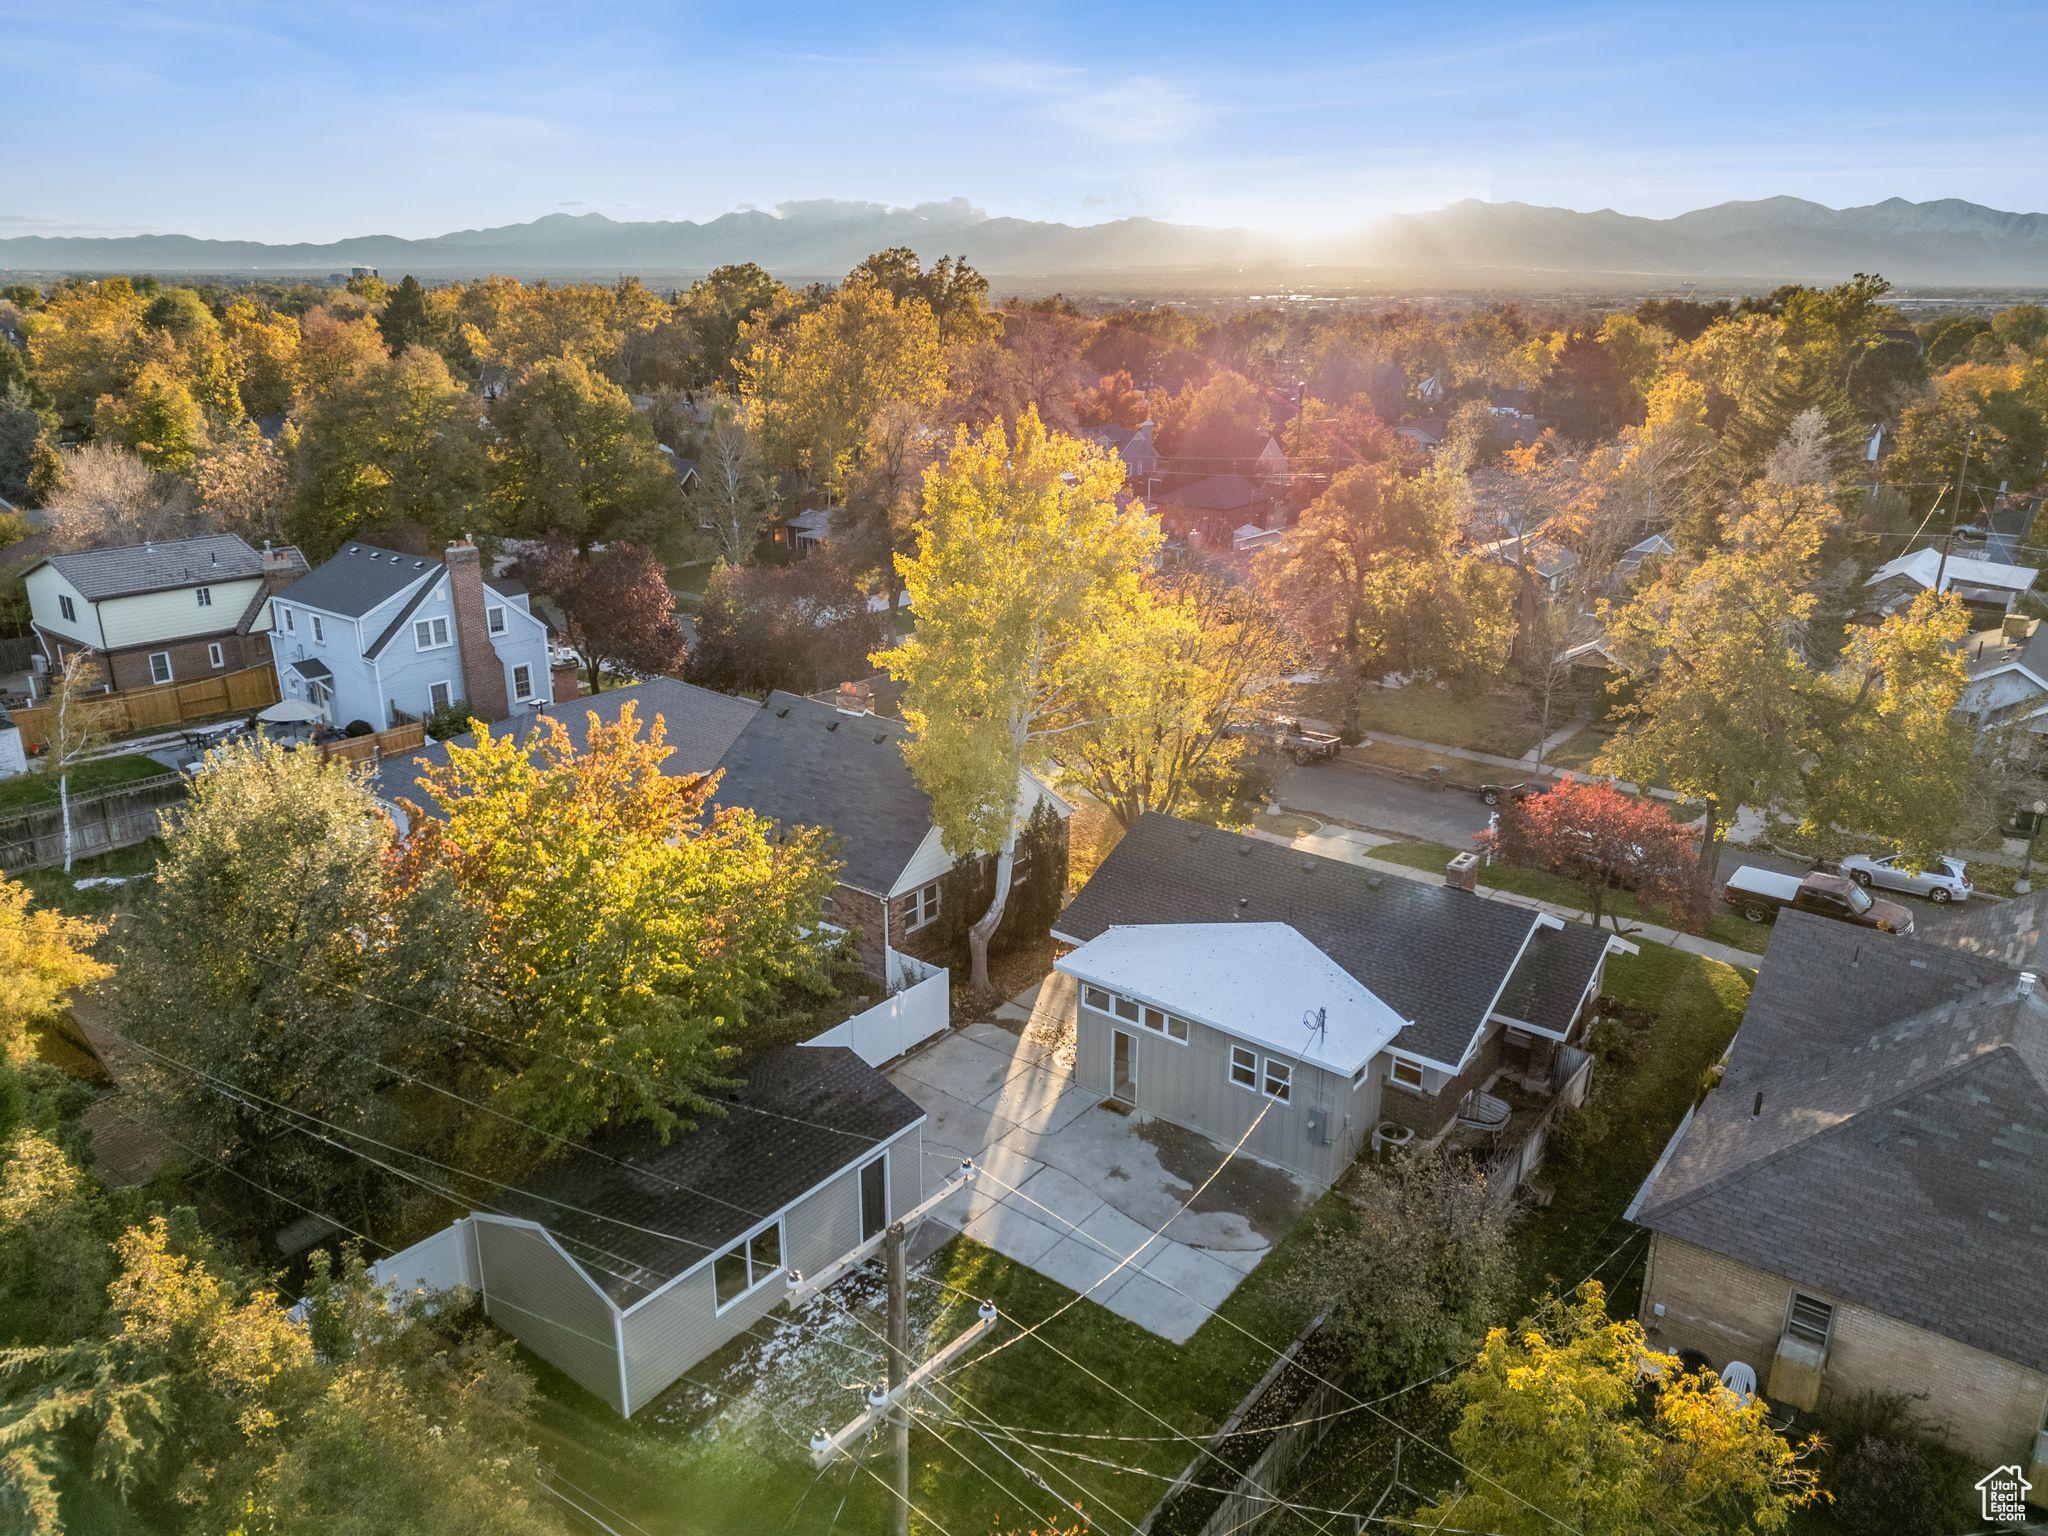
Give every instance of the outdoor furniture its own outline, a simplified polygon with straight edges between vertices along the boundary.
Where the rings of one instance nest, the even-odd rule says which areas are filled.
[[[1721,1385],[1736,1396],[1739,1404],[1745,1406],[1756,1397],[1757,1379],[1755,1369],[1743,1361],[1730,1361],[1720,1373]]]

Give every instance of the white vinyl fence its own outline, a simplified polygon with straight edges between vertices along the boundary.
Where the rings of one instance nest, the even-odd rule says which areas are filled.
[[[870,1009],[805,1042],[809,1046],[847,1046],[872,1067],[897,1058],[921,1042],[948,1029],[950,1015],[948,971],[891,952],[892,961],[903,961],[906,974],[912,966],[925,974],[901,988]]]

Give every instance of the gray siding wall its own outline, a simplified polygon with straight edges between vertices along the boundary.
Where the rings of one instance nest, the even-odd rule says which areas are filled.
[[[628,1415],[646,1405],[701,1360],[739,1335],[785,1300],[785,1284],[779,1276],[718,1312],[712,1267],[706,1264],[625,1314],[622,1323],[627,1362]],[[783,1265],[815,1275],[843,1257],[859,1243],[858,1165],[851,1167],[792,1206],[783,1217]],[[922,1200],[922,1128],[913,1128],[889,1144],[892,1219]]]
[[[486,1309],[492,1319],[596,1396],[615,1407],[621,1406],[612,1309],[576,1266],[540,1232],[478,1216],[474,1222],[479,1273]]]
[[[1258,1121],[1243,1151],[1325,1186],[1335,1181],[1369,1139],[1377,1119],[1379,1082],[1370,1070],[1360,1084],[1312,1065],[1294,1062],[1292,1099],[1284,1104],[1234,1084],[1229,1077],[1230,1047],[1249,1043],[1192,1020],[1189,1040],[1184,1044],[1077,1002],[1076,1080],[1107,1098],[1111,1093],[1112,1029],[1122,1029],[1137,1040],[1136,1104],[1140,1110],[1205,1134],[1228,1149]],[[1311,1140],[1307,1124],[1312,1105],[1329,1110],[1328,1145]],[[1291,1062],[1286,1054],[1251,1045],[1263,1062],[1267,1054]]]

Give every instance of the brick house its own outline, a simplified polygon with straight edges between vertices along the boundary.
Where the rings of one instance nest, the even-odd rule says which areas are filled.
[[[116,692],[190,681],[270,662],[271,596],[306,573],[306,562],[294,547],[255,549],[237,535],[221,534],[45,555],[24,573],[33,629],[42,656],[53,669],[74,652],[93,656],[109,689]]]
[[[1640,1318],[1660,1349],[1693,1353],[1720,1371],[1736,1360],[1751,1366],[1769,1400],[1805,1411],[1863,1391],[1902,1394],[1960,1450],[1989,1464],[2031,1463],[2034,1483],[2048,1489],[2048,1229],[2041,1216],[2048,1185],[2048,1001],[2031,970],[1931,939],[1879,936],[1805,914],[1781,916],[1720,1081],[1688,1115],[1628,1211],[1652,1236]],[[1995,909],[1970,921],[2013,921]]]
[[[1413,1146],[1437,1143],[1499,1082],[1551,1085],[1593,1008],[1609,953],[1632,947],[1595,929],[1481,895],[1463,883],[1431,886],[1157,813],[1141,816],[1054,924],[1054,939],[1077,947],[1057,967],[1082,983],[1077,1004],[1077,1077],[1117,1099],[1231,1145],[1247,1132],[1243,1113],[1274,1099],[1249,1153],[1321,1183],[1332,1182],[1375,1131],[1390,1126],[1413,1133]],[[1240,982],[1256,970],[1272,979],[1247,993]],[[1200,957],[1239,955],[1218,974]],[[1303,1015],[1320,1016],[1311,1038],[1303,1038]],[[1270,1000],[1284,992],[1292,1004],[1275,1012]]]
[[[902,757],[903,723],[847,706],[776,692],[761,702],[721,694],[663,676],[554,710],[580,745],[592,716],[612,722],[631,701],[643,722],[661,718],[672,753],[663,768],[673,774],[721,773],[716,802],[746,807],[781,825],[824,827],[837,835],[842,876],[830,899],[830,918],[851,933],[865,971],[887,982],[899,978],[892,954],[948,966],[964,960],[964,922],[981,910],[987,876],[982,859],[957,860],[946,850],[926,797]],[[1067,805],[1029,773],[1023,786],[1027,805],[1043,804],[1058,822],[1049,868],[1021,855],[1014,877],[1012,908],[1037,880],[1065,883]],[[445,762],[446,747],[434,746],[408,760],[388,762],[372,782],[385,802],[423,798],[414,786],[418,761]]]

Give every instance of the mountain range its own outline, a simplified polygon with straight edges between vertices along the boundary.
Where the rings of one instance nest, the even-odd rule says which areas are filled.
[[[2005,212],[1954,199],[1915,203],[1900,199],[1841,210],[1791,197],[1724,203],[1665,219],[1468,199],[1431,212],[1380,218],[1345,234],[1290,241],[1274,234],[1129,218],[1083,225],[988,216],[962,198],[903,209],[874,203],[819,200],[730,213],[708,221],[620,222],[595,213],[547,215],[531,222],[413,239],[373,235],[319,244],[208,240],[173,234],[0,238],[0,272],[137,272],[318,277],[357,266],[443,278],[495,272],[518,276],[610,276],[632,271],[652,281],[684,278],[730,262],[753,261],[788,279],[837,277],[873,250],[906,244],[924,256],[961,255],[1008,288],[1239,287],[1267,283],[1339,288],[1375,282],[1460,287],[1706,282],[1834,281],[1861,270],[1920,287],[2048,287],[2048,215]]]

